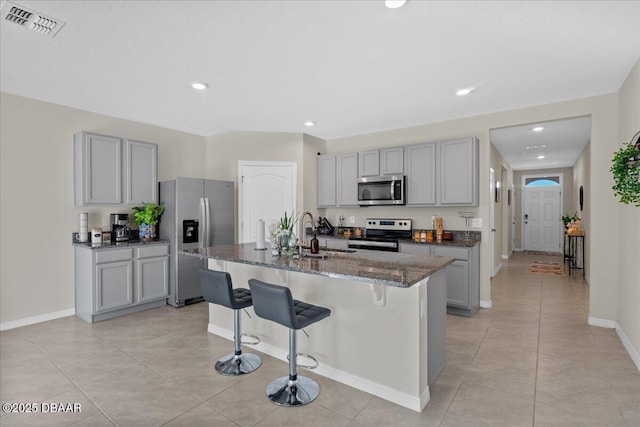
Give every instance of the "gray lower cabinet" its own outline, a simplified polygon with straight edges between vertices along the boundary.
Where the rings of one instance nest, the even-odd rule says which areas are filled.
[[[433,246],[433,254],[438,255],[455,258],[455,261],[447,267],[447,304],[449,313],[463,315],[469,317],[473,316],[479,307],[480,301],[480,281],[479,246],[477,245],[469,248],[465,247],[455,247]]]
[[[436,255],[454,258],[454,262],[446,267],[446,293],[447,311],[452,314],[457,314],[472,317],[479,308],[480,296],[480,277],[479,246],[467,247],[458,247],[405,243],[401,243],[399,252],[420,255]]]
[[[76,315],[91,323],[146,309],[165,305],[168,294],[168,276],[169,244],[164,245],[152,245],[141,247],[131,247],[108,249],[93,249],[87,246],[75,246],[75,289]]]

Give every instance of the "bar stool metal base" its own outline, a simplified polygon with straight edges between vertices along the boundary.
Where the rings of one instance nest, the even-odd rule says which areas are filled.
[[[290,380],[288,376],[284,376],[275,380],[268,385],[266,392],[269,399],[275,404],[288,407],[305,405],[311,402],[317,398],[319,394],[319,386],[316,381],[310,378],[302,376],[297,376],[297,380]]]
[[[239,355],[236,355],[232,353],[218,360],[215,365],[215,370],[222,375],[229,376],[236,376],[251,373],[260,367],[261,363],[261,358],[255,354],[247,353],[243,353]]]

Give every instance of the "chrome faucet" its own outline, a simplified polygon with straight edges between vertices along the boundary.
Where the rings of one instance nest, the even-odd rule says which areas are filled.
[[[305,238],[306,232],[305,225],[310,222],[313,231],[315,232],[315,225],[313,215],[308,211],[304,211],[300,218],[300,229],[298,234],[300,243],[300,250],[302,250],[302,245],[303,247],[306,241]],[[305,223],[305,217],[308,216],[309,220]]]

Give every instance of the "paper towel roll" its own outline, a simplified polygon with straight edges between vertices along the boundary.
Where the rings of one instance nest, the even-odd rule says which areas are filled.
[[[79,213],[78,216],[79,226],[78,241],[83,242],[87,242],[89,237],[88,228],[88,213]]]
[[[259,250],[265,249],[265,225],[263,220],[259,219],[257,223],[256,242],[256,249],[261,249]]]

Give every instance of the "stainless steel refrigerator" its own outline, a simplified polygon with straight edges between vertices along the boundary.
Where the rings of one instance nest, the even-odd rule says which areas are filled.
[[[206,267],[206,260],[177,254],[178,250],[192,249],[230,244],[234,244],[234,186],[233,182],[192,178],[177,178],[173,180],[159,182],[160,202],[166,206],[159,224],[159,238],[170,240],[169,294],[168,303],[176,307],[203,300],[197,270]]]

